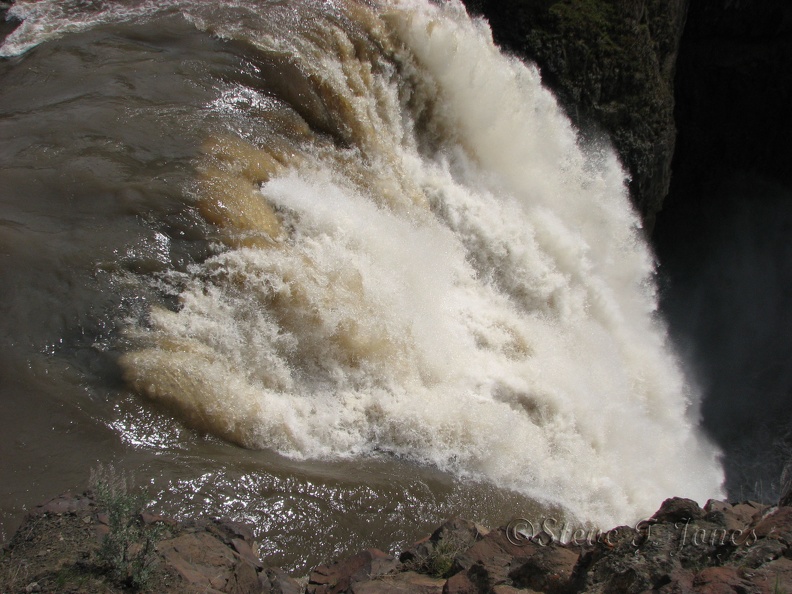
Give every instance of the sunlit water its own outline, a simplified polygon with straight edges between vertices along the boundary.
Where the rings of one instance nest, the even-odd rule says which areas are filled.
[[[695,402],[656,314],[652,259],[625,191],[623,170],[607,146],[583,146],[534,68],[497,52],[485,23],[471,21],[459,3],[255,2],[78,3],[19,2],[12,11],[25,21],[0,49],[0,172],[3,335],[2,452],[4,526],[11,528],[21,508],[66,487],[83,486],[93,464],[110,461],[135,473],[170,513],[228,514],[254,522],[273,560],[297,572],[323,559],[364,546],[396,547],[417,537],[445,516],[459,514],[494,525],[517,515],[555,513],[602,525],[636,521],[672,494],[703,500],[719,495],[722,476],[714,450],[697,434]]]

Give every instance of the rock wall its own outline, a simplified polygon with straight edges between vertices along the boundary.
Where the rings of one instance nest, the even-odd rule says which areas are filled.
[[[674,103],[673,83],[678,49],[685,22],[687,0],[467,0],[470,11],[485,16],[492,26],[495,39],[502,47],[535,61],[540,67],[545,84],[555,92],[575,123],[586,134],[603,130],[610,136],[631,176],[630,192],[649,229],[668,192],[675,144]]]

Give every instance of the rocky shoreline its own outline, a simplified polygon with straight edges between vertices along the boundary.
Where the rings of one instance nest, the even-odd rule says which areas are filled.
[[[21,592],[220,592],[240,594],[397,594],[401,593],[456,594],[539,592],[550,594],[595,593],[775,593],[792,591],[792,506],[769,506],[753,502],[732,503],[711,500],[702,508],[692,500],[676,498],[666,500],[655,514],[633,526],[623,526],[604,532],[544,519],[516,519],[508,525],[491,530],[464,519],[449,519],[430,535],[395,556],[373,548],[317,568],[299,580],[260,558],[252,527],[231,520],[207,519],[179,522],[143,511],[130,519],[137,536],[121,548],[126,575],[114,575],[101,555],[120,530],[112,514],[90,493],[75,495],[66,493],[39,506],[30,513],[0,556],[0,592],[7,594]],[[147,570],[146,584],[133,582],[132,572]],[[150,529],[152,535],[150,551],[142,536]]]

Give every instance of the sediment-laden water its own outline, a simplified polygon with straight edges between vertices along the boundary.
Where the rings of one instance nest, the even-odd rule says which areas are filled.
[[[533,67],[499,53],[484,22],[470,20],[461,4],[411,1],[17,2],[11,13],[24,22],[0,47],[0,243],[3,307],[1,425],[4,529],[9,531],[21,509],[60,489],[84,484],[93,464],[112,462],[150,485],[160,504],[173,513],[228,514],[255,522],[264,541],[263,552],[296,571],[345,550],[407,542],[445,515],[460,514],[494,525],[517,515],[557,513],[601,525],[635,521],[673,494],[702,500],[719,495],[722,476],[715,452],[697,431],[696,396],[686,382],[656,311],[654,264],[625,191],[623,169],[606,144],[581,142]]]

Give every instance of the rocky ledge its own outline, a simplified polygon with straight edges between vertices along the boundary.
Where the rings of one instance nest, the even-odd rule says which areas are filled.
[[[450,519],[427,537],[396,556],[372,548],[350,557],[315,569],[300,581],[260,559],[251,527],[228,520],[206,520],[179,522],[144,512],[120,524],[118,514],[100,504],[95,496],[64,494],[40,506],[30,513],[0,557],[0,592],[125,592],[136,589],[157,592],[203,592],[295,594],[395,594],[400,593],[453,594],[539,592],[554,594],[585,592],[590,593],[771,593],[792,592],[792,507],[710,501],[702,508],[690,499],[667,499],[655,515],[632,526],[621,526],[606,532],[546,520],[516,519],[506,526],[491,530],[463,519]]]

